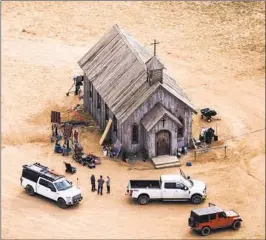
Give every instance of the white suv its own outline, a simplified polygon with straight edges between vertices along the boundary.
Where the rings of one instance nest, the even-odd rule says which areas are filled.
[[[29,195],[32,196],[35,194],[38,194],[53,200],[57,202],[58,206],[62,208],[67,208],[67,206],[77,204],[81,201],[83,197],[82,197],[80,189],[72,185],[72,183],[68,181],[65,177],[54,172],[39,163],[37,163],[30,165],[24,165],[21,178],[20,177],[21,184]]]

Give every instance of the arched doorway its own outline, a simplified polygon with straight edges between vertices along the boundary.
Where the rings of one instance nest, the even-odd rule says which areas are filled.
[[[169,131],[165,130],[162,130],[156,133],[156,155],[170,155],[171,139],[171,135]]]

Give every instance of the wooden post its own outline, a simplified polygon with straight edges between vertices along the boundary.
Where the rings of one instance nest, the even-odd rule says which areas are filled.
[[[227,146],[225,146],[225,154],[224,158],[228,157],[226,156],[227,152]]]
[[[192,137],[192,141],[195,149],[197,149],[196,143],[195,142],[193,138]]]
[[[197,154],[197,151],[195,149],[195,152],[194,157],[196,163]]]

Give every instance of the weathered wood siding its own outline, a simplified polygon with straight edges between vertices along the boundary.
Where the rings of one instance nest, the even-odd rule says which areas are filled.
[[[171,134],[171,139],[170,154],[172,155],[176,153],[177,151],[178,146],[177,145],[177,136],[176,132],[177,124],[170,119],[169,117],[165,117],[166,120],[163,128],[163,123],[160,121],[154,126],[152,130],[148,132],[148,139],[147,143],[148,147],[147,150],[148,152],[150,157],[152,157],[156,156],[156,133],[162,130],[168,130]]]
[[[93,98],[89,98],[90,84],[91,84],[88,80],[86,76],[85,78],[84,83],[84,108],[86,112],[90,113],[93,118],[98,125],[99,125],[102,130],[104,130],[107,124],[108,120],[106,122],[105,115],[105,102],[100,97],[101,105],[101,110],[97,109],[97,92],[92,84],[92,87]],[[117,133],[114,132],[114,127],[113,123],[108,133],[107,138],[112,140],[112,142],[115,142],[118,138],[121,142],[121,125],[118,121],[117,124]],[[109,118],[113,119],[114,115],[108,108],[109,112]]]
[[[175,80],[162,70],[164,67],[156,57],[151,55],[141,44],[129,34],[122,30],[118,25],[114,25],[112,29],[89,51],[82,57],[78,63],[84,73],[86,73],[84,84],[84,105],[85,111],[89,112],[102,129],[106,128],[105,103],[110,107],[109,115],[111,119],[115,115],[117,119],[117,133],[114,133],[114,126],[111,127],[110,136],[114,142],[117,138],[122,142],[123,146],[129,150],[138,151],[144,147],[148,150],[148,139],[151,133],[146,133],[143,127],[140,123],[142,118],[159,102],[176,117],[172,118],[168,115],[172,120],[179,122],[174,118],[182,116],[184,125],[184,137],[177,139],[177,146],[181,147],[188,144],[191,136],[191,111],[195,112],[194,107],[189,100]],[[132,127],[135,122],[138,125],[139,137],[137,144],[132,144]],[[100,94],[101,108],[97,110],[97,92]],[[151,82],[147,81],[147,72],[152,71]],[[92,92],[94,98],[90,98],[90,86],[93,85]],[[171,136],[177,135],[176,128]]]
[[[113,123],[107,137],[111,139],[114,143],[117,139],[123,144],[123,147],[130,151],[137,152],[145,148],[148,152],[150,157],[154,157],[156,153],[155,146],[156,142],[155,141],[156,132],[165,129],[171,131],[171,153],[175,154],[178,147],[187,146],[191,137],[192,121],[192,116],[191,111],[184,103],[177,99],[170,93],[162,88],[160,88],[151,96],[121,125],[119,121],[117,121],[117,133],[114,132],[114,125]],[[177,138],[177,131],[178,125],[168,118],[163,129],[162,123],[158,122],[148,134],[141,124],[142,118],[159,102],[176,117],[182,117],[184,124],[184,133],[182,138]],[[84,85],[84,103],[85,111],[89,112],[95,120],[102,130],[104,130],[107,124],[105,117],[105,103],[101,98],[101,110],[97,109],[97,92],[93,86],[93,98],[89,97],[90,86],[86,76],[85,78]],[[132,144],[132,127],[135,122],[138,126],[138,144]],[[109,118],[113,119],[114,115],[109,109]]]
[[[176,146],[178,147],[187,146],[188,142],[191,137],[191,110],[187,108],[185,104],[176,98],[170,93],[161,87],[141,105],[123,124],[123,145],[128,149],[135,152],[140,150],[144,145],[147,151],[149,150],[147,144],[143,144],[143,140],[150,137],[149,133],[145,133],[143,130],[139,132],[139,144],[131,144],[132,136],[132,127],[134,123],[141,125],[140,121],[154,106],[155,104],[159,102],[176,117],[182,117],[184,122],[184,133],[182,138],[177,139],[177,133],[175,128],[171,130],[173,141],[177,141]],[[171,151],[175,151],[174,147]],[[140,126],[139,129],[143,129]]]
[[[89,112],[89,113],[91,112],[89,106],[90,105],[89,101],[89,97],[88,82],[89,82],[87,77],[85,73],[84,74],[84,108],[85,112]]]
[[[157,69],[159,70],[154,70],[150,71],[150,80],[149,80],[151,84],[154,84],[156,82],[162,82],[163,75],[162,74],[162,69]]]
[[[141,148],[142,147],[148,151],[148,139],[149,135],[148,134],[142,125],[140,125],[140,134],[141,132],[140,138],[144,139],[143,140],[143,145],[141,146],[140,144],[140,150]]]

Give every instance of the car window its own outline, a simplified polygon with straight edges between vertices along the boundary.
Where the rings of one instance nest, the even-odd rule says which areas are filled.
[[[164,184],[165,189],[176,189],[176,182],[168,182]]]
[[[176,188],[179,189],[183,189],[183,184],[179,183],[176,183]]]
[[[48,181],[44,180],[45,179],[40,179],[39,182],[39,184],[43,186],[48,187]]]
[[[225,217],[225,213],[223,212],[219,213],[218,214],[219,219],[220,218],[224,218]]]
[[[55,189],[54,185],[50,182],[47,182],[48,189],[49,187],[52,191],[53,188],[55,191]]]
[[[210,221],[209,220],[209,216],[208,215],[204,215],[199,217],[199,222],[202,223]]]
[[[191,212],[190,217],[193,217],[195,220],[196,221],[198,222],[199,220],[199,216],[195,213],[192,211]]]
[[[210,214],[210,220],[212,220],[216,219],[216,214]]]
[[[32,181],[37,182],[39,176],[40,175],[32,171],[26,170],[28,169],[23,169],[22,173],[22,177]]]

